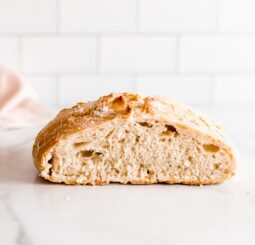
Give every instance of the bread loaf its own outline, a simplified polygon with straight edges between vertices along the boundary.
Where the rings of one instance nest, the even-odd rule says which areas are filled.
[[[210,122],[201,115],[185,105],[175,103],[160,97],[144,97],[136,94],[122,93],[115,93],[99,98],[96,102],[80,103],[69,109],[62,110],[55,119],[43,128],[36,138],[33,149],[33,155],[34,163],[43,178],[53,182],[72,184],[81,184],[102,185],[114,182],[122,183],[143,184],[163,183],[174,184],[179,183],[184,184],[199,185],[219,183],[232,176],[235,172],[235,158],[228,140],[219,126]]]

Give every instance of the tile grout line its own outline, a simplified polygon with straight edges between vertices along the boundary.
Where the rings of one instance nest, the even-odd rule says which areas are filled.
[[[135,26],[136,24],[135,28],[136,34],[139,34],[140,32],[140,14],[141,8],[140,4],[141,6],[141,2],[142,1],[138,0],[136,2],[136,15]]]
[[[255,71],[250,71],[252,72],[180,72],[179,71],[178,76],[188,77],[190,76],[197,77],[209,77],[218,75],[223,76],[238,76],[236,77],[245,76],[255,76]],[[172,77],[176,76],[176,72],[146,72],[132,72],[134,71],[126,72],[121,72],[115,71],[117,72],[100,72],[101,77],[102,76],[129,76],[133,75],[142,76],[167,76]],[[61,72],[61,75],[68,76],[91,76],[98,75],[98,73],[94,71],[83,71],[79,72]],[[35,76],[47,76],[54,75],[57,73],[55,72],[24,72],[24,75]]]
[[[221,9],[220,0],[217,0],[216,3],[216,31],[220,33],[220,15]]]
[[[61,87],[60,80],[60,75],[58,74],[56,75],[55,76],[56,81],[55,86],[55,103],[58,108],[60,105],[60,85]]]
[[[101,56],[102,58],[101,51],[101,37],[99,34],[96,39],[96,74],[99,75],[100,75],[101,69],[102,68],[101,65]]]
[[[57,36],[61,35],[61,4],[60,0],[57,0],[56,3],[56,34]]]
[[[239,31],[239,32],[230,31],[218,32],[220,31],[210,32],[174,32],[169,31],[165,32],[99,32],[85,32],[81,33],[75,32],[74,33],[66,32],[62,33],[60,29],[59,33],[57,32],[43,32],[45,33],[39,32],[37,33],[35,32],[10,33],[6,32],[0,32],[0,36],[1,38],[6,37],[14,37],[25,36],[29,38],[30,37],[55,37],[61,34],[61,36],[66,37],[97,37],[98,35],[108,37],[108,36],[113,37],[125,36],[132,37],[175,37],[178,35],[185,37],[187,36],[192,37],[192,36],[197,37],[209,37],[207,36],[216,37],[238,37],[242,36],[245,37],[249,36],[251,37],[255,37],[255,31],[253,32],[243,32]],[[58,29],[59,29],[61,28],[59,26]]]
[[[215,88],[216,78],[215,80],[216,76],[214,75],[212,76],[211,77],[210,86],[209,101],[209,107],[212,108],[214,107],[214,100],[215,102],[214,98],[215,92]]]
[[[177,35],[176,38],[176,44],[175,59],[175,71],[176,75],[179,75],[180,71],[180,47],[181,49],[180,45],[180,41],[181,39],[180,35]]]

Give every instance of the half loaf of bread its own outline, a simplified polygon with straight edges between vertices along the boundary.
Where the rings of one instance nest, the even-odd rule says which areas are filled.
[[[158,97],[143,97],[137,94],[117,93],[101,97],[96,102],[80,103],[69,109],[62,110],[55,119],[43,128],[36,138],[33,149],[33,157],[35,165],[42,177],[53,182],[72,184],[82,184],[103,185],[111,182],[139,184],[167,183],[172,184],[178,183],[198,185],[219,183],[232,176],[235,171],[235,159],[231,148],[223,132],[219,126],[210,122],[201,115],[184,105],[172,102],[164,98]]]

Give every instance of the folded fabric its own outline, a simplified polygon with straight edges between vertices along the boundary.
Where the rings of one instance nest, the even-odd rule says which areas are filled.
[[[42,123],[47,120],[51,117],[52,113],[37,101],[37,96],[33,89],[26,83],[21,80],[18,76],[9,70],[5,68],[0,68],[0,129],[5,129],[25,127],[33,126]]]

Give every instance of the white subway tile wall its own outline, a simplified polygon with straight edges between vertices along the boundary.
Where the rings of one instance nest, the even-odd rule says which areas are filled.
[[[60,18],[61,31],[64,33],[91,33],[120,32],[135,32],[136,26],[137,0],[73,0],[62,0],[60,8],[61,14]]]
[[[236,105],[255,105],[254,93],[255,89],[255,17],[254,13],[255,1],[249,0],[93,0],[0,0],[0,66],[9,67],[20,74],[37,92],[42,102],[49,105],[70,105],[81,100],[91,100],[112,91],[126,91],[161,95],[190,104],[235,106]]]
[[[143,73],[166,72],[171,72],[175,71],[176,41],[173,37],[135,37],[123,36],[121,37],[105,37],[101,38],[101,44],[100,67],[99,66],[100,71],[105,72],[134,73],[136,74]]]
[[[24,72],[35,73],[60,73],[83,72],[96,72],[97,40],[93,37],[78,38],[76,37],[27,37],[22,39],[22,67]]]
[[[231,36],[232,37],[226,36],[222,37],[214,36],[198,36],[194,37],[190,36],[185,36],[181,39],[180,46],[180,60],[179,64],[180,72],[190,72],[213,73],[225,73],[254,72],[255,66],[255,37]]]
[[[147,95],[161,95],[169,98],[173,100],[178,100],[184,103],[198,104],[201,103],[209,106],[211,99],[211,84],[212,82],[210,77],[202,76],[143,76],[139,76],[137,79],[137,92]]]
[[[57,17],[56,13],[57,9],[57,0],[4,0],[0,0],[0,33],[8,33],[19,34],[28,33],[55,33],[57,29]]]
[[[141,0],[140,11],[140,31],[157,32],[185,32],[208,31],[215,31],[216,29],[217,22],[215,21],[217,17],[217,1],[213,0],[173,0]]]
[[[221,6],[220,7],[219,18],[220,26],[220,30],[225,31],[233,31],[244,32],[255,31],[255,17],[254,12],[255,4],[254,0],[221,0],[220,2]]]
[[[255,83],[255,77],[251,76],[220,76],[215,79],[215,86],[214,103],[216,104],[220,104],[224,103],[228,105],[237,104],[241,104],[245,102],[245,104],[251,104],[254,108],[255,102],[255,93],[254,89],[252,89]],[[253,107],[253,109],[253,114],[255,111]]]

